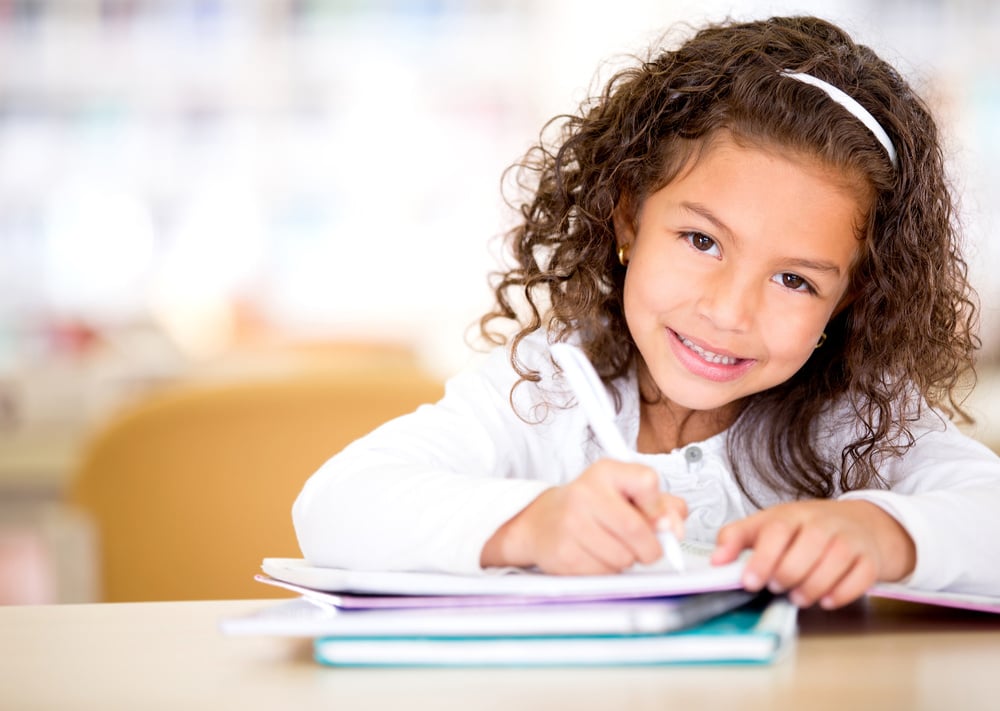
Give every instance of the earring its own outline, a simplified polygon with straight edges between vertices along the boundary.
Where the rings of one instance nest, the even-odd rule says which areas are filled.
[[[629,251],[629,244],[623,244],[617,248],[617,256],[619,261],[622,266],[627,266],[629,261],[628,253]]]
[[[818,341],[814,347],[814,349],[818,349],[819,348],[826,342],[827,338],[827,333],[823,332],[820,337]]]

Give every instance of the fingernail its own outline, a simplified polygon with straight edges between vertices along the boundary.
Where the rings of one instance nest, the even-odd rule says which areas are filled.
[[[806,599],[804,595],[798,591],[793,591],[789,596],[789,600],[797,607],[806,607]]]
[[[785,588],[778,582],[773,580],[768,584],[768,589],[774,594],[780,594],[784,592]]]
[[[762,585],[762,582],[756,574],[750,572],[746,572],[743,576],[742,583],[746,589],[755,592],[761,589]]]
[[[666,515],[656,521],[656,529],[660,532],[671,532],[680,540],[684,538],[683,524],[670,515]]]
[[[820,606],[824,609],[828,610],[834,608],[834,600],[828,596],[821,598],[820,602]]]

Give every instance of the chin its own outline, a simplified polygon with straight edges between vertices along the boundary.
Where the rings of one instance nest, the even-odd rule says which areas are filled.
[[[702,395],[691,393],[676,393],[675,395],[666,390],[661,391],[665,399],[671,403],[687,410],[700,411],[704,412],[718,410],[726,407],[740,400],[744,396],[725,397]]]

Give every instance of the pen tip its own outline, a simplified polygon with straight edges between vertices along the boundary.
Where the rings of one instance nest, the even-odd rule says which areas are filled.
[[[676,572],[684,572],[685,566],[683,554],[678,540],[670,530],[666,530],[661,532],[659,536],[664,555],[667,561]]]

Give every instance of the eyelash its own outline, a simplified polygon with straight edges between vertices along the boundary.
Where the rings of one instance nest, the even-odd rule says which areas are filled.
[[[797,274],[786,272],[774,275],[779,278],[776,282],[781,286],[792,291],[806,293],[813,295],[818,294],[815,288],[809,281]],[[713,247],[718,248],[717,242],[714,239],[703,233],[692,231],[682,233],[683,239],[694,249],[699,252],[708,253]],[[799,287],[793,287],[784,283],[786,277],[792,277],[800,282]],[[705,240],[711,244],[705,249],[702,249],[695,245],[696,240]]]
[[[716,241],[712,238],[702,233],[694,231],[690,231],[682,233],[682,238],[694,249],[699,252],[706,253],[713,247],[717,247]],[[702,238],[712,244],[708,249],[700,249],[694,242]]]
[[[816,289],[806,280],[797,274],[785,272],[774,276],[781,278],[778,283],[782,286],[792,291],[806,293],[814,295],[817,293]],[[783,283],[784,281],[783,277],[793,277],[801,282],[798,288],[791,287]]]

